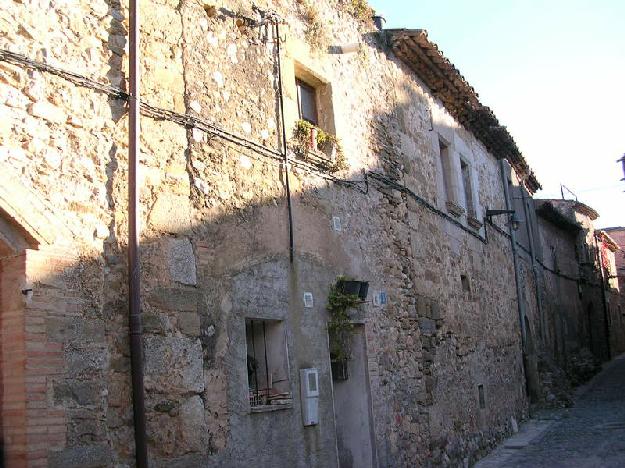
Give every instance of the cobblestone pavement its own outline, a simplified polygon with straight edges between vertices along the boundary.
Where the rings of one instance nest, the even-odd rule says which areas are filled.
[[[613,467],[625,468],[625,354],[611,362],[599,375],[594,378],[577,399],[573,408],[554,413],[555,421],[548,423],[536,433],[535,438],[519,448],[511,448],[515,444],[505,444],[475,466],[481,468],[496,468],[500,467],[513,468],[521,467],[578,468]],[[540,420],[532,423],[540,425]]]

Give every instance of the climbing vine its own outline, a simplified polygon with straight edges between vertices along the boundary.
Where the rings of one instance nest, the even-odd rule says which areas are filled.
[[[348,310],[358,305],[361,302],[358,296],[344,293],[340,284],[348,279],[339,275],[335,284],[331,287],[329,292],[327,309],[330,315],[328,325],[331,361],[344,362],[351,359],[351,335],[353,327],[349,317]]]

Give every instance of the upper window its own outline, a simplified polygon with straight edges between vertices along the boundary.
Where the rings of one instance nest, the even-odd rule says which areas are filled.
[[[317,93],[315,88],[298,79],[296,80],[297,94],[297,98],[299,118],[309,122],[314,125],[318,125]]]
[[[449,147],[445,142],[439,139],[439,146],[440,158],[442,170],[442,176],[445,195],[448,202],[454,202],[454,197],[452,196],[451,185],[451,165]]]
[[[475,208],[473,198],[472,184],[471,177],[471,172],[469,164],[462,159],[460,160],[461,168],[462,182],[463,186],[465,201],[465,207],[467,212],[469,216],[475,216]]]

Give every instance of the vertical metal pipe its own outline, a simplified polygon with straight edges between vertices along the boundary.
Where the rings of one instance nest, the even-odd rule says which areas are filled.
[[[267,393],[266,397],[268,397],[271,389],[270,387],[268,363],[267,351],[266,328],[266,321],[262,321],[263,326],[264,356],[265,363],[266,381],[266,385]]]
[[[252,344],[253,351],[254,367],[254,381],[256,401],[255,404],[258,404],[259,397],[258,376],[257,367],[256,350],[255,346],[256,338],[254,330],[254,320],[250,320]]]
[[[535,297],[536,297],[538,313],[541,327],[541,337],[544,343],[547,335],[546,324],[539,285],[539,279],[537,258],[533,227],[530,221],[531,219],[531,213],[527,205],[528,203],[525,194],[525,189],[521,187],[521,194],[528,238],[531,258],[532,256],[532,269],[535,285]]]
[[[278,86],[279,102],[281,118],[282,136],[285,177],[285,183],[287,202],[289,234],[289,258],[291,263],[293,263],[294,257],[294,244],[293,221],[291,195],[289,177],[289,161],[287,147],[287,143],[285,123],[283,91],[281,61],[281,53],[280,46],[281,38],[279,30],[279,20],[276,20],[275,27],[277,54],[278,78]]]
[[[520,276],[518,260],[517,244],[515,231],[510,226],[509,231],[511,240],[511,244],[515,277],[515,282],[518,306],[518,312],[521,332],[523,352],[525,353],[526,343],[525,314],[522,298],[522,292],[520,282]],[[508,211],[513,209],[509,192],[508,185],[506,161],[502,159],[500,162],[500,169],[504,193],[506,208]]]
[[[138,247],[139,232],[137,175],[138,163],[140,127],[139,112],[140,99],[139,82],[139,33],[140,25],[138,0],[130,0],[129,7],[129,143],[128,180],[128,261],[129,315],[129,330],[131,361],[132,396],[135,434],[136,466],[140,468],[148,468],[143,373],[143,349],[140,296],[140,271]]]

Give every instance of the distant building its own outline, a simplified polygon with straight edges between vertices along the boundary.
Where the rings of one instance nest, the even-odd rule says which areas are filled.
[[[615,252],[614,259],[614,268],[610,268],[609,275],[611,284],[618,283],[620,294],[618,304],[613,312],[614,316],[613,322],[615,330],[619,330],[621,333],[615,332],[615,338],[617,342],[614,352],[615,355],[625,352],[625,296],[623,293],[625,290],[625,227],[609,227],[602,230],[612,239],[614,244],[618,245],[619,250]]]

